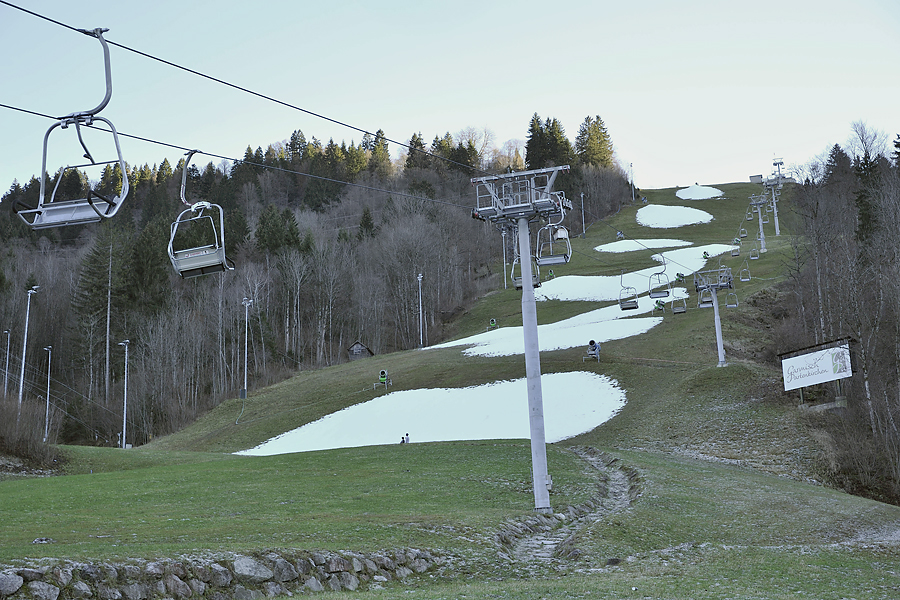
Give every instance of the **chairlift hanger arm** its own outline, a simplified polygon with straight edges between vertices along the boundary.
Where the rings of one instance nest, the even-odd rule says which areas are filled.
[[[181,186],[180,191],[180,198],[183,204],[191,208],[192,203],[188,202],[185,195],[187,174],[190,162],[194,154],[200,153],[201,152],[195,149],[187,152],[184,161]]]
[[[109,30],[106,28],[96,28],[92,30],[78,29],[78,31],[86,35],[97,38],[100,42],[103,50],[104,58],[106,90],[105,95],[103,99],[98,106],[90,110],[74,112],[62,117],[59,117],[60,121],[70,123],[75,122],[86,117],[94,116],[105,108],[111,99],[112,91],[112,84],[109,48],[107,43],[102,34]]]

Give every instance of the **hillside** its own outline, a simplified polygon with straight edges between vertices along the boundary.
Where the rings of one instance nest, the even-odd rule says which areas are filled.
[[[0,482],[0,563],[21,563],[26,556],[104,560],[279,550],[370,552],[403,547],[425,548],[444,559],[439,570],[345,597],[490,598],[699,598],[896,597],[900,588],[900,508],[848,495],[822,484],[827,444],[814,419],[797,410],[798,396],[784,393],[774,347],[786,286],[790,222],[789,193],[784,195],[781,237],[766,231],[768,252],[750,264],[752,280],[735,284],[740,306],[721,310],[727,366],[718,368],[711,310],[698,309],[693,289],[685,315],[665,313],[662,322],[642,335],[604,342],[600,360],[583,362],[584,346],[541,353],[542,373],[590,370],[613,378],[627,393],[626,407],[602,426],[547,448],[554,485],[550,499],[558,518],[544,522],[533,516],[528,440],[466,441],[348,448],[268,457],[236,457],[230,454],[386,392],[372,389],[381,368],[392,374],[393,392],[433,387],[459,388],[525,376],[522,356],[468,357],[457,347],[393,353],[298,375],[241,399],[228,400],[189,427],[130,452],[70,447],[67,477]],[[555,275],[615,275],[657,265],[650,250],[617,254],[599,253],[592,248],[614,241],[619,230],[631,239],[678,238],[699,245],[728,243],[745,222],[748,196],[759,189],[749,184],[725,184],[722,198],[680,201],[672,189],[643,191],[649,205],[691,206],[713,214],[713,221],[669,229],[652,229],[636,224],[637,204],[572,239],[574,255]],[[492,317],[505,327],[521,325],[518,291],[504,289],[501,285],[445,327],[447,340],[482,333]],[[551,323],[609,304],[605,302],[539,302],[538,322]],[[746,259],[746,241],[740,257],[712,257],[707,268],[722,264],[738,272]],[[54,544],[32,546],[37,537],[53,538]]]

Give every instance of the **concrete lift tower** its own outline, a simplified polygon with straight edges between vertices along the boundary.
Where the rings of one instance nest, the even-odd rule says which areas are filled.
[[[733,276],[730,267],[721,267],[717,269],[694,273],[694,285],[699,297],[698,307],[707,307],[711,306],[714,310],[714,317],[718,356],[718,367],[726,366],[722,332],[717,293],[720,290],[733,289]]]
[[[773,214],[775,229],[775,235],[780,237],[780,229],[777,208],[777,200],[783,185],[783,179],[781,169],[783,161],[780,157],[773,160],[773,165],[776,169],[776,173],[773,173],[773,177],[767,178],[764,184],[766,189],[767,194],[771,191],[771,201],[773,209]]]
[[[529,223],[539,219],[561,221],[566,211],[573,207],[562,192],[553,192],[552,188],[558,173],[570,170],[568,165],[471,179],[476,188],[476,205],[472,217],[498,224],[515,225],[518,236],[522,283],[522,314],[531,446],[534,499],[536,512],[552,512],[548,493],[553,482],[548,473],[547,466],[537,322],[532,269]]]

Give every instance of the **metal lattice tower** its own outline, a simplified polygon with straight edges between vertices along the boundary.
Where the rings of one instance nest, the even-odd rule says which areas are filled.
[[[476,188],[476,205],[472,216],[495,223],[515,226],[518,236],[520,263],[522,282],[522,314],[532,460],[533,486],[536,512],[552,512],[548,493],[553,482],[548,473],[547,466],[536,308],[532,270],[529,223],[541,219],[562,219],[566,210],[571,210],[571,205],[562,192],[553,192],[552,188],[558,173],[570,170],[567,166],[555,167],[471,179]]]

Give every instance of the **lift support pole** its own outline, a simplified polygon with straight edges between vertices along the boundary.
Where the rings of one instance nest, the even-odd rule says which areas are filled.
[[[529,222],[540,219],[561,218],[571,205],[562,192],[551,192],[557,173],[570,169],[564,166],[471,179],[476,188],[476,207],[473,211],[473,217],[499,224],[514,224],[517,228],[522,281],[522,316],[532,462],[532,470],[535,511],[552,513],[549,496],[552,481],[548,473],[546,448],[536,307]]]

